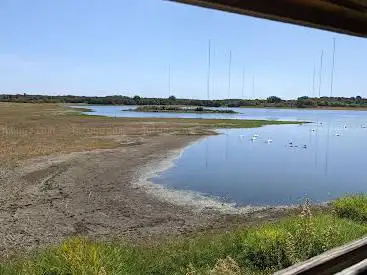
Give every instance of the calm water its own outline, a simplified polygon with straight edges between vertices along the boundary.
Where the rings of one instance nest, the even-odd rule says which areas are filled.
[[[367,121],[367,112],[363,111],[343,111],[315,110],[293,109],[274,109],[252,108],[210,108],[213,109],[230,109],[239,113],[237,114],[219,114],[175,113],[138,112],[128,111],[125,110],[133,109],[137,106],[114,106],[88,105],[87,107],[94,111],[86,114],[92,115],[98,115],[114,117],[137,117],[160,118],[197,118],[210,119],[214,118],[219,119],[253,119],[276,120],[289,120],[293,121],[297,120],[304,121],[330,120],[352,122],[356,120],[361,121]],[[73,106],[76,107],[84,107],[82,106]]]
[[[238,129],[220,130],[221,135],[208,137],[188,147],[172,168],[152,179],[154,183],[162,184],[170,188],[196,191],[208,196],[213,196],[227,202],[233,202],[239,205],[281,205],[293,203],[301,203],[307,197],[316,202],[326,201],[348,193],[367,192],[367,171],[366,167],[367,139],[367,113],[356,111],[329,111],[262,109],[234,109],[242,113],[237,115],[197,114],[147,113],[121,112],[122,107],[109,106],[92,107],[96,112],[92,114],[115,116],[171,117],[196,117],[209,118],[213,117],[241,119],[267,119],[312,121],[313,123],[301,125],[276,125],[253,129]],[[250,139],[253,135],[258,135],[255,141]]]

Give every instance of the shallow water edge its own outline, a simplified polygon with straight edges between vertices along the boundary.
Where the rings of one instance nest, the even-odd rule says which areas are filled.
[[[149,194],[162,201],[164,201],[183,207],[187,207],[196,212],[211,211],[217,211],[224,214],[248,214],[260,211],[275,209],[293,209],[298,207],[300,205],[259,206],[249,205],[238,207],[233,203],[222,202],[219,197],[208,196],[196,191],[173,189],[166,187],[161,184],[153,183],[152,179],[161,173],[174,167],[175,163],[183,154],[186,149],[205,138],[206,137],[201,137],[180,149],[171,150],[161,156],[153,162],[139,168],[132,184],[144,189]]]

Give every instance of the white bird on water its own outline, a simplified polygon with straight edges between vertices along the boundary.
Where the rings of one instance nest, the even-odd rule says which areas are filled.
[[[253,135],[251,138],[251,141],[255,141],[256,139],[255,135],[254,137]]]
[[[266,142],[266,143],[270,144],[268,143],[272,143],[272,139],[269,138]]]

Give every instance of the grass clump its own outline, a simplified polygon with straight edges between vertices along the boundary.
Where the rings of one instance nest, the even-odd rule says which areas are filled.
[[[201,270],[196,269],[191,263],[187,269],[186,275],[239,275],[244,274],[243,270],[234,259],[229,256],[225,257],[227,258],[222,259],[218,259],[214,267],[212,268],[208,267],[202,270]],[[246,271],[246,274],[257,274],[255,273],[250,271]]]
[[[339,217],[351,219],[359,222],[366,223],[367,221],[367,194],[360,194],[358,195],[350,196],[346,196],[338,199],[332,202],[331,204],[335,212]]]
[[[119,274],[136,274],[139,269],[136,264],[140,262],[140,256],[139,251],[132,246],[123,246],[125,245],[116,246],[105,243],[92,242],[81,238],[73,238],[66,241],[54,248],[50,248],[40,253],[38,253],[29,259],[24,261],[16,261],[7,265],[0,266],[0,274],[22,274],[33,275],[44,274],[53,275],[86,274],[96,275]]]
[[[259,270],[266,271],[275,271],[305,260],[320,254],[332,248],[359,238],[367,233],[367,227],[346,219],[342,219],[328,214],[311,215],[310,205],[307,201],[300,216],[290,218],[274,224],[268,224],[258,228],[245,232],[242,239],[244,248],[239,257],[240,261]]]
[[[243,249],[239,256],[239,261],[258,269],[262,270],[279,269],[290,265],[286,252],[287,236],[287,232],[283,229],[271,226],[265,226],[265,227],[255,230],[249,232],[244,236],[243,241]]]

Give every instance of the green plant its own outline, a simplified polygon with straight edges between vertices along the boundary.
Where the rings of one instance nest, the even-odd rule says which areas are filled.
[[[194,109],[196,112],[203,112],[204,110],[204,108],[202,107],[198,107]]]
[[[267,98],[267,102],[270,103],[278,103],[282,102],[282,99],[276,96],[271,96]]]
[[[367,230],[366,226],[357,224],[352,221],[338,218],[332,215],[321,214],[313,215],[311,211],[311,204],[307,200],[303,207],[301,214],[297,217],[293,217],[277,223],[264,225],[264,226],[244,233],[242,239],[243,249],[238,258],[240,263],[244,263],[261,270],[277,270],[318,255],[332,248],[343,244],[366,234]]]
[[[279,228],[276,226],[271,226],[267,225],[262,228],[258,230],[251,231],[244,235],[243,242],[243,253],[240,257],[241,261],[261,270],[272,268],[280,269],[289,266],[290,262],[287,256],[286,251],[286,244],[287,232],[281,228]]]
[[[248,272],[244,273],[243,274],[242,270],[236,261],[229,256],[225,257],[227,258],[222,259],[218,259],[216,263],[213,268],[207,267],[203,269],[198,269],[196,268],[191,264],[190,263],[186,271],[186,275],[235,275],[248,274]]]
[[[332,224],[323,224],[320,220],[319,216],[314,217],[311,210],[311,204],[309,200],[306,200],[299,218],[289,222],[289,223],[286,227],[288,231],[287,247],[286,251],[290,261],[292,264],[315,256],[337,245],[338,235],[339,233],[337,228],[334,228]]]
[[[337,216],[341,217],[342,218],[346,218],[365,223],[367,222],[367,194],[360,194],[358,195],[350,196],[346,196],[338,199],[332,202],[331,204]]]

